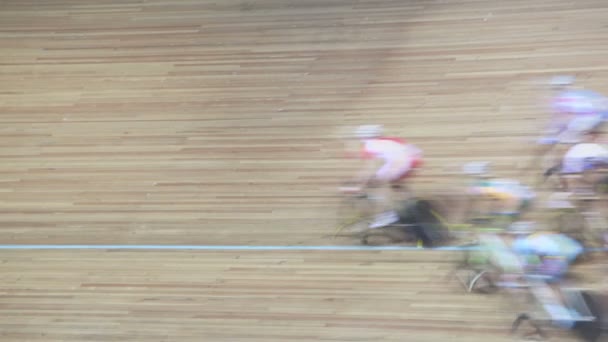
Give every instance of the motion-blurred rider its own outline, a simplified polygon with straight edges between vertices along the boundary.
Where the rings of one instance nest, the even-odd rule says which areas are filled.
[[[551,81],[551,88],[553,93],[551,101],[551,117],[543,136],[537,141],[539,145],[533,161],[533,168],[549,152],[559,145],[570,145],[578,143],[586,132],[597,129],[608,117],[608,99],[593,91],[582,89],[576,89],[573,85],[574,77],[568,76],[556,76]],[[551,161],[551,165],[559,164],[567,147],[558,147],[555,152],[556,158]],[[547,170],[546,176],[556,171],[556,166]]]
[[[555,324],[567,328],[571,327],[575,321],[581,319],[582,314],[567,306],[560,286],[571,265],[577,261],[584,251],[583,246],[577,241],[563,234],[548,232],[534,232],[533,223],[520,222],[512,225],[507,232],[512,236],[509,243],[512,251],[517,255],[523,271],[527,276],[536,276],[540,279],[532,283],[531,289],[543,307],[550,316]]]
[[[422,150],[402,139],[383,135],[383,127],[379,125],[365,125],[357,128],[355,135],[358,142],[360,158],[365,162],[355,179],[358,189],[373,188],[380,194],[373,197],[377,208],[376,212],[380,212],[369,226],[369,228],[380,228],[399,221],[399,217],[396,211],[392,209],[391,190],[399,188],[403,185],[403,181],[409,177],[422,163]]]

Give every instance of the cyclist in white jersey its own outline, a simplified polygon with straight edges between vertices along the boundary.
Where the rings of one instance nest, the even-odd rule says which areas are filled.
[[[577,89],[573,87],[574,78],[569,76],[557,76],[552,79],[551,84],[554,93],[551,103],[552,115],[544,136],[538,140],[539,150],[532,164],[534,165],[558,144],[572,145],[580,142],[584,135],[588,132],[597,129],[608,117],[608,99],[600,94],[589,90]],[[552,165],[558,164],[562,159],[567,148],[561,147],[555,151],[555,159],[551,161]],[[545,177],[557,171],[559,167],[555,166],[547,170]]]
[[[539,140],[539,143],[544,144],[566,143],[566,144],[579,142],[581,135],[590,130],[594,129],[604,121],[608,115],[608,99],[598,93],[588,90],[580,89],[576,89],[572,86],[574,78],[566,76],[558,76],[553,79],[551,83],[555,92],[551,105],[553,115],[549,127],[549,135]]]

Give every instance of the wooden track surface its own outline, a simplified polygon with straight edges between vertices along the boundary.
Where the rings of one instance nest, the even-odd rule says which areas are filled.
[[[490,160],[500,176],[517,176],[545,114],[542,100],[547,94],[541,83],[557,73],[575,74],[583,85],[607,94],[608,3],[603,0],[474,1],[458,0],[221,0],[0,0],[0,244],[333,244],[324,236],[333,232],[336,223],[337,187],[355,164],[342,158],[340,138],[345,128],[372,122],[386,125],[389,133],[406,137],[425,151],[427,165],[414,186],[424,192],[460,182],[452,173],[468,160]],[[463,296],[453,285],[433,282],[448,269],[454,254],[338,252],[193,252],[1,251],[0,260],[0,341],[439,341],[504,341],[513,308],[500,299]]]
[[[38,252],[14,251],[3,252],[0,288],[0,335],[3,341],[250,341],[268,342],[303,341],[511,341],[508,332],[514,309],[499,296],[489,297],[463,294],[455,283],[445,283],[442,278],[451,270],[453,254],[431,252],[364,252],[360,253],[344,252],[113,252],[93,251],[83,252],[59,251]],[[560,341],[558,333],[553,340]]]
[[[0,162],[2,243],[106,243],[285,244],[313,241],[320,244],[335,225],[336,187],[351,171],[352,163],[341,159],[339,138],[344,127],[367,123],[385,123],[389,133],[406,137],[425,151],[427,164],[416,185],[423,188],[441,188],[446,172],[457,170],[464,161],[492,160],[499,175],[513,176],[529,151],[529,141],[537,133],[544,116],[540,82],[557,73],[577,74],[582,84],[606,93],[607,29],[602,22],[608,12],[606,1],[521,1],[244,1],[62,1],[5,1],[0,2],[0,121],[1,129]]]

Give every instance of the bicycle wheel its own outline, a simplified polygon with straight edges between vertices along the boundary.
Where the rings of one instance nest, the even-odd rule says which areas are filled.
[[[360,233],[367,228],[368,222],[370,216],[369,209],[370,205],[369,200],[366,194],[354,194],[344,198],[338,209],[338,222],[334,232],[334,237],[342,235],[352,236]]]
[[[418,199],[405,204],[400,212],[400,223],[408,226],[413,233],[422,243],[423,247],[434,247],[445,243],[450,237],[448,228],[442,223],[434,213],[432,202],[422,199]]]
[[[529,338],[533,336],[537,336],[541,339],[545,339],[546,335],[541,328],[541,325],[528,314],[522,313],[517,316],[512,325],[511,330],[511,334],[523,338]],[[520,329],[521,325],[525,323],[529,325],[528,329],[522,332]]]
[[[465,267],[460,267],[453,271],[451,277],[455,278],[463,287],[467,293],[486,294],[492,294],[498,292],[499,288],[492,279],[492,271],[488,269],[479,270],[477,269]]]
[[[416,242],[416,237],[403,227],[399,225],[392,225],[387,227],[372,229],[367,230],[361,233],[361,243],[365,245],[376,246],[404,242]]]
[[[598,341],[602,333],[602,323],[603,325],[602,309],[600,303],[599,298],[596,294],[582,290],[581,295],[584,302],[592,316],[596,319],[592,321],[582,321],[576,322],[572,329],[576,334],[585,341],[590,342]]]
[[[488,260],[485,254],[483,254],[478,251],[465,250],[463,253],[463,258],[451,272],[447,276],[446,280],[451,281],[456,279],[465,290],[467,293],[475,293],[488,294],[496,292],[498,289],[496,285],[492,280],[491,275],[491,268]],[[476,244],[467,244],[459,246],[464,248],[471,247],[479,247],[479,245],[475,243]]]

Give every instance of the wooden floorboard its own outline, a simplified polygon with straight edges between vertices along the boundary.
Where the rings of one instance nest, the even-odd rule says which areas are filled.
[[[353,163],[343,160],[338,139],[346,127],[370,122],[385,124],[389,133],[406,137],[423,149],[428,163],[415,184],[422,190],[434,190],[461,181],[453,174],[464,161],[493,160],[499,176],[514,176],[529,154],[529,143],[542,123],[544,90],[538,83],[557,73],[576,74],[584,85],[606,93],[606,28],[603,21],[608,11],[605,1],[484,1],[211,1],[3,1],[0,5],[0,125],[1,243],[102,243],[291,244],[321,239],[335,228],[336,186],[352,169]]]
[[[486,0],[219,0],[2,0],[0,8],[0,244],[221,244],[274,245],[351,243],[326,238],[336,230],[337,186],[356,164],[343,158],[341,137],[346,128],[368,123],[385,124],[389,134],[401,135],[425,150],[426,165],[413,186],[422,193],[462,183],[456,173],[462,163],[473,160],[492,160],[498,176],[516,176],[530,154],[530,144],[546,116],[542,100],[548,95],[542,83],[555,74],[575,74],[583,85],[608,94],[608,27],[608,3],[603,0]],[[406,252],[34,251],[1,251],[0,256],[0,341],[237,341],[260,342],[309,341],[506,341],[513,308],[500,297],[465,296],[454,285],[436,282],[457,256],[447,253]]]
[[[500,296],[489,297],[463,294],[457,283],[443,280],[453,265],[454,253],[416,252],[233,252],[55,251],[4,251],[0,257],[2,271],[0,285],[0,335],[3,341],[273,341],[444,341],[509,341],[508,328],[517,310]]]

